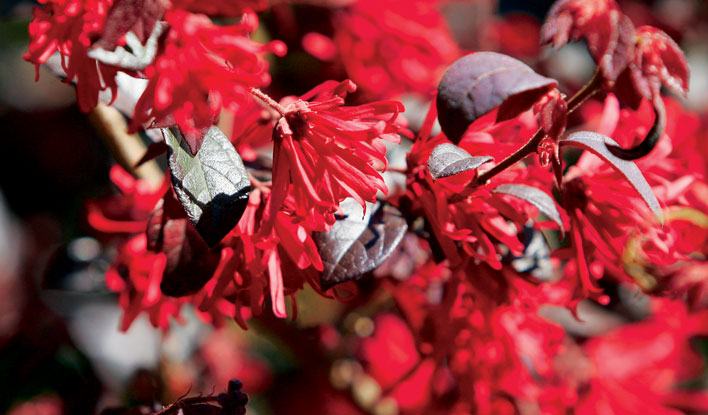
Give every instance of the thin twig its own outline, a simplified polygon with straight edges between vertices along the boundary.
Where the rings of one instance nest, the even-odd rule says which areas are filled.
[[[490,179],[525,157],[537,151],[537,146],[544,137],[544,132],[540,128],[529,141],[516,151],[489,170],[481,174],[474,183],[477,185],[483,185],[489,182]],[[589,98],[599,91],[603,81],[602,75],[598,68],[595,73],[592,79],[571,98],[567,101],[568,113],[570,114]]]
[[[160,187],[164,179],[164,175],[157,163],[153,160],[144,163],[138,168],[134,167],[145,153],[147,149],[145,145],[138,135],[126,133],[127,123],[122,115],[115,109],[104,104],[100,103],[89,113],[89,120],[106,144],[118,164],[135,177],[147,181],[156,189]]]

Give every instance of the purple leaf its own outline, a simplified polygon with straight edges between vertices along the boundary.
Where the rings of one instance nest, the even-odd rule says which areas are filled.
[[[492,52],[478,52],[463,57],[454,63],[445,74],[438,88],[437,105],[438,115],[442,130],[452,142],[459,142],[467,128],[472,122],[495,108],[500,107],[497,116],[497,122],[510,119],[528,109],[545,94],[557,85],[557,81],[537,74],[529,67],[520,61],[505,55]]]
[[[216,267],[218,259],[210,255],[209,248],[187,217],[184,210],[171,189],[157,205],[149,217],[146,233],[148,241],[148,249],[157,252],[163,252],[166,256],[167,261],[160,286],[161,290],[165,295],[177,297],[194,293],[203,287],[210,278]]]
[[[562,219],[554,201],[550,195],[539,189],[531,186],[519,184],[503,184],[494,188],[493,192],[500,193],[516,197],[525,201],[536,207],[542,213],[559,225],[560,231],[564,235],[565,231]]]
[[[387,259],[402,240],[407,230],[407,222],[396,208],[384,202],[378,202],[374,205],[368,203],[366,213],[362,212],[361,206],[352,200],[347,200],[339,206],[346,216],[338,220],[328,232],[318,232],[313,235],[323,262],[324,269],[321,275],[321,284],[323,289],[327,289],[337,284],[360,277],[364,273],[374,270]]]
[[[488,156],[480,156],[474,157],[461,148],[451,143],[443,143],[434,148],[428,161],[428,168],[434,180],[458,174],[470,170],[475,169],[485,163],[493,160],[493,158]]]
[[[640,144],[630,149],[625,149],[618,146],[608,146],[608,150],[617,157],[624,160],[636,160],[645,157],[654,149],[664,132],[666,121],[666,113],[662,97],[658,96],[652,102],[655,115],[655,119],[652,127]]]
[[[663,224],[663,215],[659,203],[650,186],[634,162],[621,159],[612,154],[607,146],[613,146],[618,147],[618,144],[610,138],[598,133],[587,131],[582,131],[571,134],[567,139],[559,141],[560,146],[569,145],[590,151],[608,163],[625,177],[636,190],[652,211],[659,219]]]

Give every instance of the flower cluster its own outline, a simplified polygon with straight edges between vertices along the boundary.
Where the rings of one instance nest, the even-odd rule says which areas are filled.
[[[75,83],[80,107],[88,111],[97,104],[100,90],[111,89],[115,99],[118,72],[147,80],[132,111],[131,129],[161,128],[167,154],[169,170],[158,189],[114,166],[110,176],[122,195],[87,203],[88,222],[116,252],[105,278],[124,311],[121,328],[126,331],[141,313],[165,332],[188,304],[203,321],[218,326],[233,318],[241,327],[270,308],[263,320],[286,335],[291,328],[279,319],[297,315],[298,294],[309,288],[325,298],[356,300],[334,312],[337,316],[295,340],[314,384],[322,387],[323,408],[372,413],[569,414],[614,413],[675,414],[708,410],[708,393],[684,387],[702,373],[703,361],[690,345],[693,338],[708,335],[708,236],[707,157],[698,150],[703,120],[660,92],[662,85],[685,96],[689,72],[683,52],[667,34],[651,26],[637,27],[614,0],[558,0],[542,26],[523,17],[497,20],[488,29],[504,50],[527,57],[539,49],[524,42],[502,39],[507,31],[524,40],[523,30],[540,30],[540,41],[558,46],[584,39],[598,67],[592,79],[569,98],[556,81],[513,58],[492,52],[467,53],[443,75],[446,66],[462,55],[439,9],[439,2],[413,1],[284,2],[273,6],[263,31],[297,42],[322,60],[338,60],[350,80],[318,79],[315,88],[287,85],[296,65],[284,64],[270,75],[267,54],[285,55],[285,44],[258,32],[258,12],[270,9],[266,1],[146,1],[142,11],[125,1],[47,1],[35,11],[27,59],[39,66],[57,51],[68,81]],[[392,98],[409,92],[432,99],[425,119],[403,119],[404,105],[394,100],[368,102],[369,97]],[[331,16],[331,37],[297,27],[309,14]],[[205,346],[212,367],[219,353]],[[347,199],[363,209],[352,214]],[[230,128],[228,140],[215,126]],[[225,413],[232,405],[218,402]],[[395,161],[406,167],[388,168]]]
[[[25,58],[38,67],[58,52],[66,82],[75,82],[78,103],[82,111],[88,112],[98,104],[99,92],[110,88],[113,101],[118,95],[117,72],[148,79],[148,85],[135,106],[132,126],[134,130],[151,123],[159,126],[178,125],[189,137],[197,137],[191,145],[194,151],[198,150],[200,138],[218,116],[222,108],[236,110],[248,101],[250,88],[266,86],[270,80],[265,54],[272,53],[283,56],[286,48],[282,42],[274,41],[264,44],[251,40],[249,36],[258,27],[258,19],[248,6],[263,8],[261,3],[233,2],[229,16],[238,11],[242,14],[240,23],[224,26],[215,25],[207,15],[197,13],[206,11],[190,2],[150,2],[142,7],[126,1],[58,1],[48,0],[43,7],[35,8],[35,18],[30,25],[30,46]],[[168,32],[154,40],[150,38],[160,34],[165,26]],[[138,43],[128,43],[129,36],[137,36]],[[112,53],[120,59],[105,59]]]

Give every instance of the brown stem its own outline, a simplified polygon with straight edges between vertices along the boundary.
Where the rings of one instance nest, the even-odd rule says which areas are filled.
[[[489,170],[480,175],[475,182],[475,185],[482,185],[488,183],[490,179],[525,157],[537,151],[537,147],[545,135],[542,129],[539,129],[529,141],[516,151]],[[570,114],[584,102],[598,91],[602,85],[603,79],[601,73],[598,68],[590,81],[573,96],[567,101],[568,113]]]
[[[170,415],[178,413],[179,410],[187,406],[198,404],[206,403],[210,403],[217,402],[217,397],[213,396],[209,396],[205,397],[197,397],[191,398],[179,399],[175,402],[173,404],[169,405],[155,415]]]
[[[598,67],[590,81],[567,101],[568,113],[569,115],[578,108],[584,102],[600,90],[604,79]]]
[[[266,94],[259,89],[255,88],[251,88],[251,92],[252,94],[270,107],[277,111],[281,116],[285,116],[285,108],[276,101]]]
[[[137,134],[127,134],[127,124],[124,118],[115,108],[99,103],[89,114],[89,120],[106,144],[118,164],[135,177],[147,181],[156,189],[163,183],[164,175],[157,163],[153,160],[144,163],[139,167],[135,167],[147,150],[146,146]]]
[[[542,129],[539,129],[530,140],[519,149],[506,158],[489,170],[480,175],[475,182],[475,184],[480,185],[486,184],[491,178],[505,170],[507,168],[519,161],[528,155],[535,152],[538,145],[545,135]]]

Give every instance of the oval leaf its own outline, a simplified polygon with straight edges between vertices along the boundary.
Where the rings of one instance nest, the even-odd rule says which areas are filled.
[[[637,191],[644,201],[663,224],[663,215],[659,203],[650,186],[639,169],[634,162],[621,159],[612,154],[607,147],[612,146],[618,147],[618,144],[612,139],[601,134],[587,131],[582,131],[571,134],[567,139],[559,141],[560,146],[569,145],[590,151],[608,163],[623,175]]]
[[[402,240],[407,230],[407,224],[400,211],[394,207],[384,202],[378,202],[374,205],[367,204],[366,215],[362,211],[361,206],[351,199],[347,199],[339,206],[346,216],[336,221],[329,232],[320,232],[313,235],[319,251],[324,267],[321,277],[321,284],[323,289],[327,289],[337,284],[354,279],[366,273],[375,269],[387,259]]]
[[[534,206],[542,213],[559,225],[560,231],[564,235],[565,231],[562,219],[554,201],[550,195],[539,189],[531,186],[519,184],[503,184],[494,188],[493,192],[500,193],[516,197],[529,203]]]
[[[496,121],[508,120],[528,109],[545,94],[557,85],[556,80],[539,75],[522,62],[508,56],[492,52],[478,52],[463,57],[454,63],[445,74],[438,88],[437,107],[441,128],[448,138],[455,143],[459,142],[467,128],[472,122],[495,108],[500,107]]]
[[[183,208],[172,191],[168,191],[164,198],[158,203],[149,218],[146,233],[148,241],[148,249],[155,252],[163,252],[166,257],[166,263],[160,286],[162,292],[166,295],[176,297],[192,294],[201,289],[212,276],[218,261],[210,252],[207,245],[186,216]]]
[[[432,152],[428,162],[428,168],[434,180],[458,174],[468,170],[475,169],[485,163],[493,160],[493,158],[488,156],[480,156],[474,157],[461,148],[451,143],[444,143],[435,147]]]
[[[201,148],[196,156],[192,156],[178,130],[174,128],[162,130],[169,149],[169,165],[173,186],[184,209],[199,233],[209,246],[215,246],[237,224],[247,205],[250,183],[247,172],[240,157],[226,136],[216,127],[212,127],[206,134]]]

